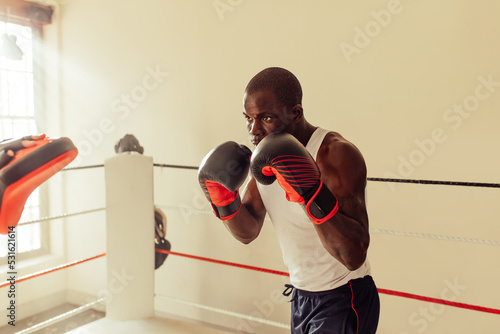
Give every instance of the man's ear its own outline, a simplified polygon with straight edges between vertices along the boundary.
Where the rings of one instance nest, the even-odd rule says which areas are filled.
[[[299,104],[297,104],[291,109],[292,115],[294,121],[300,121],[303,117],[303,109],[301,105]]]

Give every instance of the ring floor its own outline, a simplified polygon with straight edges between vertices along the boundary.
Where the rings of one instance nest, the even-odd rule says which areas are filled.
[[[93,322],[68,332],[68,334],[107,334],[111,333],[116,334],[135,334],[139,333],[158,334],[172,333],[179,334],[218,334],[231,333],[225,331],[200,325],[172,319],[154,317],[142,320],[128,321],[119,321],[106,318],[102,318]]]
[[[164,334],[169,333],[182,334],[193,333],[218,334],[231,333],[208,325],[203,325],[190,322],[175,318],[159,317],[136,321],[114,321],[105,317],[105,313],[92,309],[90,309],[73,316],[32,332],[34,334],[60,334],[64,333],[79,334],[99,334],[104,333],[108,334],[149,333],[160,333]],[[0,334],[13,334],[76,308],[78,305],[68,304],[63,304],[52,309],[34,315],[23,320],[17,322],[15,326],[4,326],[0,327]]]

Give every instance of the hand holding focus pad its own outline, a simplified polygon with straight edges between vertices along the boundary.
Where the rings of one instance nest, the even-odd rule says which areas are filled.
[[[268,135],[259,143],[254,152],[251,161],[251,171],[256,180],[260,183],[266,185],[271,184],[277,179],[280,185],[285,191],[287,200],[301,204],[311,221],[317,224],[323,223],[335,215],[338,210],[338,203],[335,197],[321,180],[320,175],[320,171],[316,163],[307,150],[295,137],[287,133],[274,133]]]
[[[33,136],[25,136],[21,138],[13,139],[7,139],[0,141],[0,169],[7,165],[14,157],[16,152],[18,151],[34,145],[36,140],[41,140],[45,138],[44,134]]]
[[[232,218],[238,211],[241,206],[241,200],[239,194],[239,188],[247,178],[250,162],[251,151],[245,146],[229,141],[218,146],[208,153],[203,160],[199,168],[198,174],[198,178],[200,185],[212,207],[216,216],[223,221]]]
[[[62,137],[56,139],[44,138],[41,140],[36,140],[34,145],[26,148],[19,149],[13,158],[7,165],[0,169],[0,234],[7,234],[9,227],[16,227],[27,199],[36,188],[71,162],[76,156],[78,152],[77,149],[69,138]],[[30,140],[25,138],[22,140]]]

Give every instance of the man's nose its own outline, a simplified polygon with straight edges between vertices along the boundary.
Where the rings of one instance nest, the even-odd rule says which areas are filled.
[[[250,124],[250,134],[255,136],[260,134],[262,133],[262,129],[261,125],[259,121],[255,121]]]

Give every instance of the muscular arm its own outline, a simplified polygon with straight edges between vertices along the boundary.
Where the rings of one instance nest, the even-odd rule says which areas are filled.
[[[251,178],[242,193],[242,206],[235,216],[231,219],[223,221],[228,229],[235,238],[245,244],[247,244],[254,240],[259,234],[263,224],[266,213],[266,211],[259,193],[257,187],[255,179]]]
[[[357,148],[337,134],[331,133],[325,139],[318,153],[317,162],[321,172],[323,181],[332,193],[337,197],[339,204],[339,210],[331,219],[320,225],[315,225],[316,230],[325,249],[350,270],[357,270],[365,262],[369,241],[369,233],[368,218],[365,201],[366,173],[366,167],[363,157]]]

